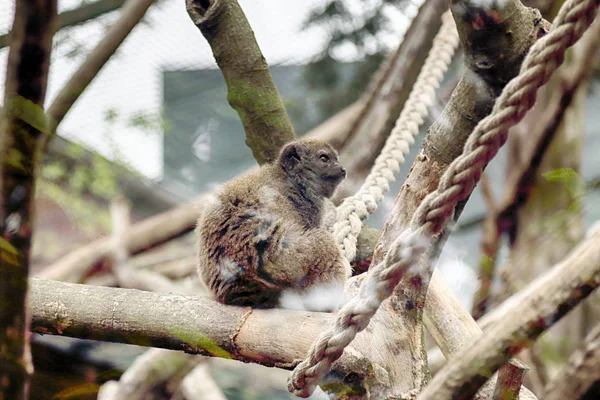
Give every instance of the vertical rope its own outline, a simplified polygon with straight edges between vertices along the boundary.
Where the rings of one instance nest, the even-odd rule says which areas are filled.
[[[452,162],[442,177],[438,189],[425,198],[417,210],[411,223],[411,229],[404,232],[396,239],[382,263],[369,270],[359,290],[359,294],[339,310],[334,324],[313,343],[306,359],[299,364],[288,381],[288,390],[299,397],[308,397],[327,372],[359,332],[364,330],[383,300],[390,296],[405,271],[416,262],[427,246],[426,241],[420,238],[440,232],[452,214],[457,203],[468,196],[479,179],[483,169],[506,141],[508,129],[520,121],[535,102],[537,88],[547,82],[556,69],[562,64],[566,50],[578,40],[594,20],[600,0],[568,0],[562,6],[550,32],[532,46],[524,61],[519,75],[509,82],[493,107],[492,113],[478,124],[467,141],[462,155]]]
[[[459,42],[454,21],[449,11],[442,16],[442,26],[434,39],[432,47],[407,101],[370,173],[365,182],[356,194],[347,198],[337,209],[337,220],[333,228],[334,236],[341,247],[344,255],[349,261],[353,260],[356,254],[356,248],[357,238],[362,228],[362,221],[375,211],[393,182],[403,163],[417,134],[435,100],[435,91],[439,87],[444,75],[448,68]]]

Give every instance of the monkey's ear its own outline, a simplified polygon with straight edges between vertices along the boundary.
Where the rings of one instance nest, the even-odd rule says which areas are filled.
[[[290,171],[294,169],[301,159],[302,143],[296,142],[291,142],[284,146],[280,154],[280,163],[282,168],[286,171]]]

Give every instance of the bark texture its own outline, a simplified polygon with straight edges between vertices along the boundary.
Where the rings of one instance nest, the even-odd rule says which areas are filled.
[[[281,147],[287,142],[294,139],[295,133],[278,91],[274,83],[267,64],[255,39],[254,33],[236,0],[186,0],[187,10],[194,24],[199,28],[211,47],[216,61],[224,77],[227,86],[229,103],[237,111],[246,132],[246,142],[258,163],[262,164],[275,160]]]
[[[384,227],[373,257],[372,266],[382,261],[387,250],[402,230],[408,226],[418,206],[426,195],[437,188],[439,179],[450,163],[459,155],[468,136],[479,121],[489,114],[495,99],[509,80],[518,74],[521,63],[530,47],[538,37],[541,19],[539,13],[525,7],[517,0],[504,2],[504,7],[487,10],[472,6],[467,2],[454,2],[451,7],[465,54],[465,71],[442,115],[431,127],[419,154],[412,167],[410,173],[395,202],[393,210]],[[406,389],[420,390],[427,382],[426,357],[421,320],[427,289],[431,276],[431,270],[427,260],[423,260],[422,269],[419,274],[408,276],[399,284],[391,301],[395,305],[398,317],[402,322],[403,334],[411,345],[402,349],[397,359],[413,365],[415,378]],[[459,204],[455,213],[460,214],[463,205]]]
[[[33,207],[39,138],[48,130],[48,124],[42,107],[45,98],[53,35],[55,30],[57,8],[55,0],[17,0],[14,23],[11,31],[3,114],[0,120],[0,221],[1,225],[0,252],[0,399],[21,399],[27,397],[28,375],[32,369],[28,337],[29,326],[26,312],[26,298],[28,282],[31,240],[34,220]]]

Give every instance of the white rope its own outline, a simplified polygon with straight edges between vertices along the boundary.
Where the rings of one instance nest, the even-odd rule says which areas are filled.
[[[442,26],[434,39],[432,47],[407,101],[381,153],[377,158],[371,171],[364,183],[356,194],[345,199],[343,203],[337,208],[337,221],[333,227],[334,237],[342,249],[345,257],[351,262],[355,257],[357,238],[362,228],[362,221],[375,211],[393,182],[409,150],[435,99],[435,91],[439,87],[444,75],[448,68],[459,42],[454,21],[451,14],[448,10],[442,17]]]
[[[440,232],[450,218],[457,203],[468,196],[479,179],[482,171],[506,140],[508,129],[518,123],[535,102],[537,89],[547,82],[557,68],[562,64],[566,50],[578,40],[594,20],[600,0],[567,0],[562,6],[549,33],[533,45],[523,63],[519,75],[509,82],[496,102],[490,115],[480,121],[466,142],[463,154],[453,161],[441,178],[438,188],[424,199],[412,219],[410,229],[404,232],[396,239],[382,262],[367,272],[367,277],[361,284],[358,295],[347,303],[338,311],[334,324],[319,336],[310,349],[306,359],[299,363],[288,380],[288,390],[299,397],[307,397],[330,369],[333,362],[338,359],[359,331],[364,330],[380,305],[391,294],[401,278],[425,251],[427,244],[420,238],[429,237]]]

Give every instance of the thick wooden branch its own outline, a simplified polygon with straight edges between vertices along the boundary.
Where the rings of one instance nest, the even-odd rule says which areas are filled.
[[[98,394],[98,400],[141,400],[152,398],[152,393],[159,387],[170,383],[175,389],[187,374],[194,369],[201,359],[180,352],[170,351],[162,349],[150,349],[136,359],[132,365],[124,372],[119,381],[109,381],[102,386]]]
[[[56,28],[57,0],[17,0],[14,21],[11,32],[6,77],[4,107],[0,114],[0,334],[0,399],[19,399],[28,396],[28,376],[32,370],[25,299],[27,294],[31,241],[33,228],[36,167],[39,157],[39,140],[43,132],[48,132],[48,123],[42,107],[45,99],[53,36]]]
[[[99,0],[89,4],[85,4],[80,7],[62,12],[58,16],[58,26],[57,30],[83,23],[107,13],[111,12],[121,7],[125,0]],[[10,33],[0,35],[0,49],[9,45],[8,40]]]
[[[109,28],[105,35],[95,48],[89,54],[84,62],[71,77],[58,94],[49,107],[47,111],[48,115],[54,119],[54,125],[52,131],[54,131],[79,97],[137,24],[138,24],[155,0],[127,0],[122,7],[120,18],[113,24]],[[48,140],[47,136],[44,140]]]
[[[472,345],[473,341],[483,336],[482,330],[464,307],[440,271],[436,269],[433,273],[425,303],[423,320],[427,329],[442,352],[447,359],[458,357],[461,351]],[[497,381],[495,374],[478,393],[480,399],[486,398],[490,399]],[[520,391],[520,399],[536,399],[535,395],[524,386]],[[517,360],[509,360],[510,368],[520,368],[522,363]]]
[[[497,314],[495,322],[484,331],[484,335],[450,359],[445,367],[438,373],[419,397],[420,400],[470,399],[475,393],[489,378],[491,374],[522,349],[531,346],[538,336],[559,320],[597,288],[600,283],[600,230],[596,230],[590,237],[583,242],[564,260],[547,273],[534,281],[523,290],[500,305],[493,313]]]
[[[374,254],[372,265],[376,265],[383,260],[386,251],[405,227],[409,226],[414,213],[424,197],[438,187],[439,179],[450,163],[461,154],[466,139],[478,122],[488,115],[496,98],[500,93],[505,83],[518,74],[521,63],[529,48],[538,37],[541,19],[539,12],[526,8],[517,0],[510,0],[492,10],[484,10],[465,2],[454,2],[451,7],[465,54],[465,71],[442,115],[431,127],[419,154],[412,167],[409,175],[395,201],[391,216],[386,222]],[[431,272],[428,260],[423,260],[421,274],[403,280],[398,286],[395,294],[398,316],[402,321],[403,333],[412,343],[396,356],[400,361],[423,367],[421,371],[413,371],[412,388],[419,388],[427,377],[421,318]],[[443,245],[443,241],[430,252],[434,257]],[[464,204],[458,207],[456,214],[460,214]],[[432,281],[430,292],[436,290]],[[510,41],[506,40],[507,35],[511,37]]]
[[[281,147],[287,142],[293,140],[295,136],[294,131],[278,91],[274,83],[267,64],[256,41],[254,33],[236,0],[186,0],[187,10],[192,20],[211,46],[215,59],[225,79],[228,91],[228,102],[237,111],[246,132],[246,144],[250,147],[257,162],[261,164],[275,160]]]
[[[159,293],[75,284],[33,278],[30,282],[29,309],[32,319],[32,331],[43,334],[56,334],[80,338],[127,343],[185,351],[189,353],[227,358],[287,369],[293,368],[304,356],[312,342],[335,318],[335,314],[282,310],[262,310],[222,305],[207,297]],[[389,304],[384,304],[375,316],[376,324],[358,335],[356,340],[336,364],[325,385],[324,390],[340,391],[340,384],[355,393],[377,393],[384,397],[400,394],[397,381],[406,371],[407,365],[396,362],[394,354],[408,343],[398,333],[399,325]],[[356,292],[362,277],[350,279],[346,289],[350,293]]]

